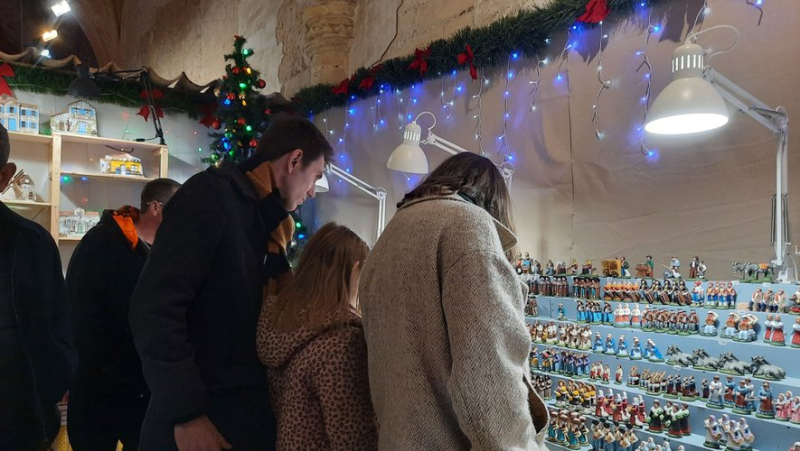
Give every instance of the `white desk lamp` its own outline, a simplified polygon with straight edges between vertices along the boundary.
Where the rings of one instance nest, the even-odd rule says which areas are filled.
[[[379,238],[385,226],[386,214],[386,205],[387,191],[381,187],[374,187],[346,171],[331,163],[327,166],[329,172],[347,182],[378,201],[377,235],[376,239]],[[315,184],[315,188],[317,193],[329,192],[329,182],[326,175],[324,174]]]
[[[731,51],[738,43],[739,31],[730,25],[719,25],[688,35],[685,44],[675,50],[672,62],[673,81],[658,95],[648,113],[648,121],[645,127],[647,132],[655,134],[687,134],[711,130],[728,123],[726,100],[740,110],[778,136],[776,171],[776,194],[773,198],[771,241],[775,251],[773,263],[777,269],[783,266],[788,255],[791,259],[794,267],[794,277],[797,281],[797,268],[789,251],[789,226],[787,206],[787,187],[788,115],[783,107],[771,108],[706,64],[710,58]],[[698,36],[709,31],[723,28],[733,30],[737,39],[729,49],[711,53],[695,43]],[[780,282],[789,282],[788,268],[781,268],[776,278]]]
[[[405,126],[402,143],[392,152],[387,163],[389,169],[406,173],[425,174],[429,173],[429,166],[427,158],[419,144],[430,144],[444,150],[452,155],[469,151],[433,133],[432,129],[436,126],[436,116],[427,110],[417,115],[411,123]],[[497,165],[506,183],[510,185],[514,170],[514,166],[507,161],[502,164]],[[428,129],[427,137],[422,140],[422,128],[418,125],[417,120],[426,113],[433,118],[433,123]]]

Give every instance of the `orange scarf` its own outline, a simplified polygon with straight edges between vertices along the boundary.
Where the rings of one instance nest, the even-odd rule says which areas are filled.
[[[113,218],[130,244],[132,249],[135,249],[138,243],[139,238],[136,230],[135,223],[139,220],[140,212],[137,208],[126,205],[111,213]]]
[[[271,210],[270,214],[280,213],[285,215],[272,230],[267,230],[268,236],[266,245],[267,255],[267,267],[278,274],[272,274],[265,286],[264,296],[276,296],[284,284],[291,275],[287,257],[287,250],[295,229],[295,222],[289,213],[284,209],[277,212]],[[246,176],[254,188],[260,200],[264,203],[273,207],[283,204],[279,197],[271,162],[267,162],[246,173]]]

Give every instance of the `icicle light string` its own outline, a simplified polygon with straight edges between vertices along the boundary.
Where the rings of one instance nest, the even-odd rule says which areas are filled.
[[[382,116],[381,111],[381,107],[382,103],[381,96],[385,91],[382,85],[378,93],[375,97],[375,102],[372,108],[374,112],[373,119],[373,129],[376,130],[385,124],[385,120]]]
[[[510,88],[510,83],[514,76],[514,74],[511,68],[511,61],[512,57],[510,54],[507,61],[506,71],[505,88],[503,95],[503,102],[504,108],[502,124],[502,133],[499,138],[501,142],[501,146],[497,153],[502,153],[503,157],[503,162],[510,161],[509,152],[509,140],[507,130],[507,123],[510,117],[508,109],[508,102],[510,95],[509,86]]]
[[[476,119],[476,125],[474,129],[475,133],[475,139],[478,143],[480,155],[485,156],[485,152],[483,148],[482,141],[482,95],[484,86],[489,85],[489,79],[486,78],[483,70],[481,70],[480,77],[479,90],[478,94],[472,96],[473,99],[477,99],[477,113],[473,115],[473,119]]]
[[[603,21],[599,21],[599,27],[600,36],[599,45],[599,49],[597,58],[598,64],[597,68],[598,74],[598,79],[600,86],[596,96],[595,101],[592,107],[593,111],[592,117],[592,121],[595,126],[595,134],[597,140],[601,140],[605,135],[600,130],[599,103],[602,94],[605,90],[610,88],[611,82],[610,80],[606,80],[603,71],[602,60],[604,40],[609,36],[603,33]]]
[[[569,29],[567,32],[567,38],[563,49],[560,55],[560,61],[558,67],[557,77],[557,81],[560,81],[562,78],[562,67],[568,59],[569,51],[572,47],[571,40],[571,32]]]
[[[453,83],[449,101],[445,99],[445,77],[441,78],[440,102],[443,110],[446,114],[446,118],[449,119],[452,117],[453,111],[454,99],[456,95],[457,85],[457,71],[453,69],[452,73]]]
[[[548,59],[540,60],[538,55],[536,59],[536,64],[534,69],[535,73],[535,79],[528,82],[533,87],[529,93],[530,101],[530,106],[529,111],[532,112],[537,110],[536,101],[540,84],[541,78],[541,67],[545,67],[548,63]]]
[[[757,26],[760,26],[761,24],[764,12],[761,6],[763,4],[763,0],[746,0],[747,4],[752,6],[755,8],[759,11],[759,17],[758,21]]]
[[[642,132],[640,138],[640,150],[643,155],[647,156],[651,156],[652,152],[645,144],[645,138],[644,127],[647,121],[647,116],[651,94],[652,82],[651,78],[652,74],[652,67],[648,52],[650,38],[653,32],[658,31],[658,27],[653,25],[652,20],[652,12],[648,16],[648,24],[645,36],[645,42],[644,49],[636,53],[642,56],[642,61],[637,70],[638,72],[645,68],[646,91],[640,102],[644,104],[642,123],[638,130]]]

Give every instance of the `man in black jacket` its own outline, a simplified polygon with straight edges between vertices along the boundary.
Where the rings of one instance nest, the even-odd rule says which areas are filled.
[[[256,330],[265,290],[274,290],[283,275],[289,272],[286,250],[295,224],[289,213],[315,193],[314,184],[323,174],[326,161],[332,156],[332,149],[318,129],[306,119],[291,117],[278,120],[262,135],[254,156],[239,166],[226,162],[194,176],[177,192],[164,212],[164,220],[133,296],[130,315],[131,327],[151,396],[143,426],[140,445],[142,450],[215,450],[233,448],[239,450],[269,450],[275,447],[275,421],[269,406],[265,370],[259,362],[256,351]]]
[[[20,216],[0,201],[0,449],[46,450],[53,441],[60,429],[60,415],[56,405],[66,392],[75,366],[76,357],[72,346],[66,294],[58,249],[51,235],[39,225]],[[15,164],[8,162],[10,150],[9,136],[5,128],[0,124],[0,192],[6,187],[16,170]]]
[[[84,236],[72,255],[67,272],[66,283],[71,303],[71,313],[75,344],[79,357],[78,367],[70,392],[68,415],[68,430],[71,447],[77,451],[114,451],[119,440],[126,449],[137,450],[141,427],[149,399],[149,395],[131,333],[128,318],[131,297],[162,219],[162,210],[181,184],[169,179],[157,179],[146,183],[140,195],[140,208],[125,206],[117,210],[105,210],[99,223]]]

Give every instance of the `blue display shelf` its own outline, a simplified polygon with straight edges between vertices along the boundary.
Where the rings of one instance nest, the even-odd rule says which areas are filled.
[[[596,331],[604,338],[610,333],[617,342],[621,334],[625,336],[630,347],[634,337],[638,337],[643,347],[649,338],[653,340],[664,357],[670,345],[677,345],[683,352],[690,353],[696,349],[703,348],[714,358],[725,352],[731,352],[743,362],[749,362],[753,356],[763,356],[771,363],[782,367],[786,373],[786,378],[770,382],[775,399],[780,394],[790,390],[796,395],[800,388],[800,349],[791,347],[792,328],[796,315],[781,314],[787,346],[776,346],[763,342],[764,322],[769,312],[750,312],[745,309],[756,287],[766,287],[762,284],[736,283],[738,301],[736,310],[713,309],[719,316],[719,324],[723,327],[729,311],[754,314],[758,318],[757,341],[745,343],[719,337],[708,337],[700,335],[682,335],[643,331],[639,328],[617,327],[610,325],[577,323],[576,299],[569,297],[537,296],[539,308],[539,317],[527,317],[528,322],[535,320],[589,326],[593,338]],[[609,366],[613,375],[619,364],[623,368],[625,381],[632,366],[637,366],[640,372],[646,369],[695,377],[698,391],[703,378],[710,380],[718,373],[723,381],[727,375],[711,371],[645,360],[632,360],[611,355],[600,354],[547,344],[533,343],[540,352],[547,348],[583,352],[589,355],[590,362],[600,362]],[[800,425],[748,415],[744,416],[756,437],[754,445],[761,451],[779,451],[788,449],[794,443],[800,440]],[[713,409],[706,407],[703,400],[687,402],[689,407],[692,436],[671,440],[673,451],[682,443],[688,451],[703,449],[704,436],[703,421],[711,414],[718,416],[724,413],[736,421],[742,416],[732,413],[731,409]],[[625,392],[629,395],[642,395],[649,409],[655,399],[663,401],[670,400],[658,395],[648,395],[643,389],[615,384],[594,383],[600,389],[611,388],[616,392]],[[647,305],[652,309],[696,311],[702,329],[708,308],[639,303],[641,310]],[[784,289],[787,301],[798,288],[796,285],[770,284],[772,290]],[[564,304],[565,321],[556,320],[558,303]],[[557,373],[544,373],[550,375],[554,381],[571,378]],[[758,390],[762,380],[749,375]],[[737,383],[743,376],[733,375]],[[576,379],[583,382],[592,382],[587,378]],[[621,301],[609,301],[614,307]],[[641,431],[655,437],[664,436]],[[601,288],[605,283],[605,279],[601,279]]]

